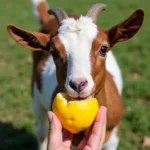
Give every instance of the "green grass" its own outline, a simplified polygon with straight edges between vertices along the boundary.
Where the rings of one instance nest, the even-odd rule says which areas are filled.
[[[113,50],[117,58],[123,73],[124,83],[124,88],[123,97],[125,108],[124,116],[121,125],[121,139],[119,147],[119,150],[148,150],[149,148],[143,148],[142,143],[144,136],[150,136],[150,94],[149,90],[150,86],[150,44],[150,13],[149,9],[150,5],[150,0],[123,0],[125,1],[117,0],[105,0],[100,1],[96,0],[79,0],[73,1],[65,0],[61,1],[55,0],[49,1],[50,6],[56,7],[60,7],[71,13],[84,14],[89,6],[96,2],[105,2],[108,6],[107,11],[100,14],[99,21],[100,27],[103,29],[107,29],[127,18],[136,8],[143,8],[145,11],[145,19],[143,27],[133,39],[127,42],[116,45]],[[32,14],[30,2],[29,0],[19,1],[21,0],[1,0],[0,3],[0,149],[3,150],[13,149],[18,150],[31,150],[36,149],[35,130],[34,124],[35,122],[32,112],[31,104],[30,81],[32,67],[31,58],[31,52],[23,48],[11,39],[8,35],[6,29],[7,24],[11,23],[29,30],[35,30],[39,29],[39,26]]]

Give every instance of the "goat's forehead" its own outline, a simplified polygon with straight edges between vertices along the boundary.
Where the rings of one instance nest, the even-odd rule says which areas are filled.
[[[58,36],[61,41],[64,45],[67,52],[69,53],[71,50],[74,54],[75,52],[76,51],[81,51],[86,49],[91,49],[92,43],[95,38],[96,38],[98,31],[96,24],[94,24],[91,18],[85,16],[81,16],[80,18],[76,20],[72,18],[68,18],[63,20],[61,25],[59,29],[58,30]]]
[[[73,18],[68,18],[63,20],[60,27],[59,26],[58,32],[61,34],[65,32],[68,33],[68,32],[71,33],[81,33],[86,31],[86,32],[90,33],[91,29],[92,30],[96,32],[97,31],[97,27],[95,23],[93,23],[92,18],[86,16],[82,16],[76,20]]]

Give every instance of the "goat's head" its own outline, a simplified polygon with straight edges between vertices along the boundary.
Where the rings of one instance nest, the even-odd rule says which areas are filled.
[[[135,34],[140,28],[143,22],[144,14],[143,10],[141,9],[136,10],[131,16],[124,21],[108,30],[105,31],[98,28],[96,24],[97,17],[100,11],[106,8],[106,5],[102,4],[94,4],[88,11],[86,16],[82,16],[76,20],[72,18],[69,18],[67,14],[63,10],[56,8],[50,9],[49,13],[54,15],[58,21],[59,27],[57,31],[54,35],[40,33],[38,32],[32,32],[20,29],[12,25],[8,25],[7,29],[10,35],[19,43],[25,47],[32,50],[44,50],[49,52],[52,54],[56,67],[57,78],[60,88],[66,89],[67,93],[74,99],[84,99],[95,95],[104,85],[106,73],[105,64],[107,53],[113,45],[119,42],[128,40],[135,35]]]

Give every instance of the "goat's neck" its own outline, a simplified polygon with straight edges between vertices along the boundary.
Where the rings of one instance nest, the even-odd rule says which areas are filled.
[[[123,110],[123,104],[121,98],[121,96],[119,94],[115,84],[112,77],[108,72],[106,75],[106,79],[104,85],[104,87],[97,93],[96,98],[98,99],[99,105],[103,105],[107,107],[107,128],[112,128],[118,125],[122,116]]]

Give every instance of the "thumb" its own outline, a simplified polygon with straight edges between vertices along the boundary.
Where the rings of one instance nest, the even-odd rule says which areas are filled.
[[[51,123],[49,129],[48,142],[48,146],[51,146],[51,148],[56,146],[58,143],[58,142],[62,142],[62,126],[60,122],[56,116],[53,112],[50,111],[47,113],[48,117],[48,118]]]

